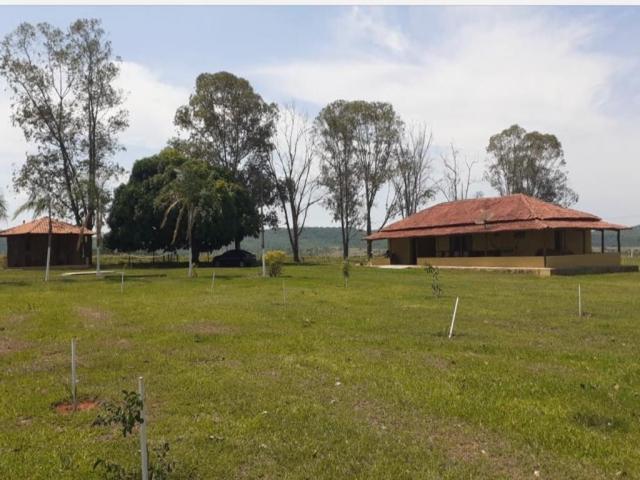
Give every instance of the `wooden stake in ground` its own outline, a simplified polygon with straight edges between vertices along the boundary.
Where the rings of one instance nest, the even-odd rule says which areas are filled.
[[[213,295],[215,280],[215,270],[212,274],[211,288],[210,286],[211,295],[212,293]]]
[[[73,410],[75,411],[77,406],[77,387],[76,364],[76,339],[72,337],[71,344],[71,389]]]
[[[448,338],[451,339],[453,335],[454,325],[458,306],[459,298],[460,297],[456,297],[456,300],[452,317]]]
[[[147,430],[147,424],[146,407],[144,385],[143,377],[138,377],[138,385],[139,395],[142,403],[141,414],[142,422],[140,426],[140,440],[141,462],[141,468],[142,480],[149,480],[148,461]]]
[[[124,272],[121,272],[121,293],[123,293],[124,289]]]
[[[581,292],[581,286],[579,283],[578,288],[578,313],[579,317],[582,317],[582,311]]]

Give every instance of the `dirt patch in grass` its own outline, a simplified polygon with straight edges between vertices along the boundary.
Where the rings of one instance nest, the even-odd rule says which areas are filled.
[[[13,339],[6,337],[0,337],[0,355],[3,355],[18,352],[28,348],[29,344],[21,340]]]
[[[76,307],[76,311],[79,316],[86,320],[95,321],[104,321],[109,320],[113,317],[110,312],[93,307]]]
[[[64,402],[53,405],[56,412],[63,415],[67,415],[76,411],[87,411],[95,409],[99,406],[99,402],[92,400],[86,400],[77,402],[76,407],[70,402]]]
[[[449,369],[455,364],[451,360],[441,357],[429,356],[425,358],[425,363],[429,366],[435,369],[440,371],[444,371]]]
[[[13,325],[21,323],[31,317],[31,313],[11,313],[2,317],[2,325]]]
[[[223,325],[218,324],[211,322],[207,322],[203,321],[184,325],[184,330],[189,333],[197,335],[209,336],[212,335],[227,335],[236,333],[237,329],[234,327]]]

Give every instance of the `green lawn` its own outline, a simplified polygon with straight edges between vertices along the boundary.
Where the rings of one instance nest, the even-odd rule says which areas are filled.
[[[137,436],[123,438],[117,428],[92,426],[98,410],[61,415],[52,406],[69,398],[69,342],[77,336],[79,393],[82,397],[117,402],[123,389],[135,390],[137,376],[145,376],[149,414],[149,439],[154,446],[168,441],[177,467],[176,478],[305,478],[309,479],[520,478],[571,478],[640,478],[640,324],[640,274],[618,274],[550,278],[492,273],[441,272],[443,298],[431,298],[431,282],[424,270],[381,270],[356,266],[346,289],[338,265],[285,267],[286,304],[283,308],[282,279],[260,279],[257,269],[221,269],[216,272],[215,292],[210,294],[211,269],[199,268],[199,279],[186,279],[186,269],[127,269],[127,275],[162,274],[166,276],[127,278],[122,294],[119,279],[61,278],[56,271],[53,281],[45,285],[40,271],[0,270],[0,479],[94,478],[93,462],[101,457],[135,469],[139,463]],[[446,336],[456,295],[460,297],[455,338]],[[586,316],[577,318],[577,283],[581,284]]]

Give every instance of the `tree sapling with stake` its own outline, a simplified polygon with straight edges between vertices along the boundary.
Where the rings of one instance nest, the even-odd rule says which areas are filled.
[[[123,437],[133,434],[135,427],[139,426],[141,462],[139,469],[130,470],[114,462],[99,458],[94,464],[94,470],[101,470],[105,479],[127,479],[162,480],[170,478],[170,474],[175,471],[175,462],[168,459],[169,446],[166,442],[160,446],[153,448],[154,458],[152,462],[149,461],[148,454],[149,448],[147,442],[147,420],[144,396],[144,388],[143,377],[138,378],[138,392],[132,391],[123,391],[123,400],[120,404],[104,403],[105,412],[97,417],[93,422],[93,426],[103,426],[118,425],[121,429]]]
[[[438,268],[431,265],[428,265],[426,269],[427,274],[431,276],[431,284],[432,296],[438,298],[442,297],[443,290],[441,286],[439,274],[440,273]]]
[[[350,276],[350,272],[351,268],[350,261],[349,263],[348,259],[342,262],[342,273],[344,281],[345,288],[348,287],[348,280]]]

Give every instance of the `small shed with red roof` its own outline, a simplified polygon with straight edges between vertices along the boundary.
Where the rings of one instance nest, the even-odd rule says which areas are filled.
[[[518,194],[503,197],[462,200],[438,204],[392,224],[369,236],[367,240],[388,240],[388,256],[391,264],[412,264],[448,267],[473,267],[571,270],[589,268],[609,271],[620,267],[620,231],[629,227],[604,221],[600,217],[587,213],[554,205],[526,195]],[[617,231],[617,247],[612,251],[604,251],[604,230]],[[600,231],[602,239],[600,252],[592,252],[591,235],[592,230]]]
[[[0,232],[0,237],[7,237],[7,267],[45,266],[46,262],[49,227],[49,217],[44,217],[16,226]],[[91,264],[91,237],[93,233],[88,229],[57,220],[51,219],[52,243],[50,265],[82,265]]]

